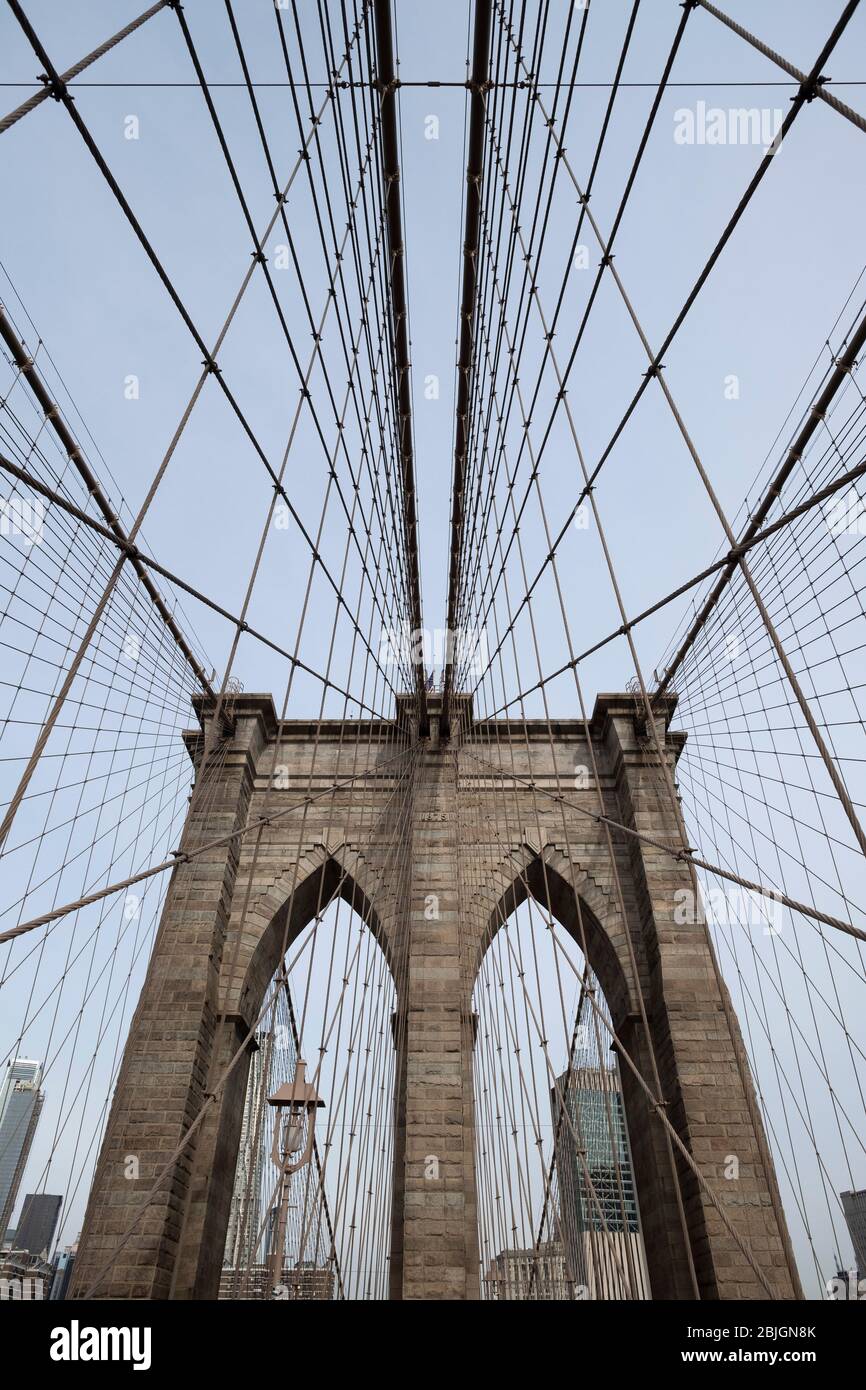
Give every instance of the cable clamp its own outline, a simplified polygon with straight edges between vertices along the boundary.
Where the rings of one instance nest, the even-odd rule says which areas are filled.
[[[827,82],[827,78],[821,75],[817,75],[816,77],[803,83],[801,87],[801,93],[805,98],[806,103],[812,102],[818,94],[819,87]]]
[[[850,364],[846,363],[843,359],[834,357],[833,356],[832,360],[835,367],[853,376],[854,373],[859,363],[856,361]]]
[[[52,99],[59,102],[68,96],[71,101],[75,99],[69,95],[67,85],[58,77],[52,78],[45,74],[39,74],[39,81],[44,84]]]

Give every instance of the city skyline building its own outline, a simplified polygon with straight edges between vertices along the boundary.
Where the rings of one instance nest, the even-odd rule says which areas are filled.
[[[64,1301],[67,1295],[72,1276],[77,1248],[77,1241],[57,1253],[54,1260],[54,1273],[48,1297],[53,1301]]]
[[[282,1280],[276,1292],[273,1287],[270,1263],[257,1262],[237,1269],[225,1266],[221,1273],[219,1299],[235,1301],[332,1301],[335,1293],[335,1272],[332,1264],[319,1265],[312,1259],[293,1264],[287,1263],[283,1266]]]
[[[16,1057],[7,1061],[5,1073],[0,1084],[0,1243],[3,1239],[11,1221],[45,1096],[41,1092],[42,1062],[21,1057]]]
[[[649,1284],[637,1196],[622,1094],[616,1066],[602,1065],[588,1055],[557,1079],[551,1095],[561,1235],[568,1276],[583,1297],[606,1299],[648,1299]]]
[[[866,1277],[866,1189],[851,1191],[843,1191],[840,1195],[844,1214],[854,1252],[857,1269],[861,1277]]]
[[[575,1297],[562,1244],[553,1240],[539,1245],[537,1249],[505,1249],[492,1258],[485,1277],[485,1298],[494,1301],[567,1301]]]
[[[56,1232],[63,1200],[62,1196],[43,1193],[28,1193],[25,1197],[20,1220],[16,1232],[15,1249],[28,1252],[32,1255],[48,1258]]]
[[[234,1271],[255,1265],[263,1239],[262,1221],[263,1199],[262,1188],[266,1159],[271,1139],[267,1115],[263,1110],[262,1100],[267,1089],[273,1043],[272,1032],[262,1030],[256,1035],[257,1049],[252,1055],[246,1092],[237,1164],[234,1181],[223,1262],[224,1268]]]

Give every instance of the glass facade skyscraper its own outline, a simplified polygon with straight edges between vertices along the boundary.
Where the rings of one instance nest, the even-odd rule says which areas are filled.
[[[575,1129],[581,1137],[581,1146],[585,1151],[585,1164],[578,1163],[574,1135],[565,1120],[562,1126],[566,1134],[562,1147],[564,1158],[570,1155],[574,1163],[574,1190],[582,1229],[638,1232],[639,1227],[636,1196],[629,1153],[622,1094],[618,1089],[611,1089],[611,1071],[605,1076],[601,1069],[583,1067],[559,1078],[559,1085]],[[555,1090],[553,1097],[555,1118],[557,1100]]]
[[[649,1294],[636,1191],[621,1088],[616,1069],[603,1065],[578,1065],[561,1075],[551,1093],[561,1235],[571,1279],[588,1291],[583,1296],[602,1298],[647,1298]]]
[[[11,1220],[43,1102],[43,1095],[40,1089],[42,1074],[42,1062],[22,1058],[14,1058],[7,1063],[0,1087],[0,1241],[2,1241]]]

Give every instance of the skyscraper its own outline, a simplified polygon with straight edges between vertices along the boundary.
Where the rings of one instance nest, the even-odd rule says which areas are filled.
[[[77,1246],[77,1241],[56,1254],[54,1264],[54,1274],[48,1296],[50,1300],[61,1301],[65,1300],[71,1280]]]
[[[42,1076],[42,1062],[15,1057],[8,1062],[0,1088],[0,1241],[4,1235],[12,1216],[44,1099],[40,1087]]]
[[[234,1271],[254,1264],[262,1241],[262,1189],[265,1164],[271,1141],[271,1121],[267,1113],[263,1113],[263,1098],[267,1090],[267,1075],[270,1067],[273,1041],[270,1031],[262,1030],[256,1034],[257,1049],[251,1059],[223,1262],[224,1268]]]
[[[485,1277],[485,1297],[499,1301],[566,1301],[573,1297],[562,1246],[556,1242],[550,1241],[530,1249],[507,1249],[492,1258]]]
[[[585,1296],[604,1299],[649,1298],[649,1290],[635,1185],[621,1089],[616,1068],[596,1065],[580,1065],[561,1075],[551,1093],[561,1233],[570,1279],[587,1290]]]
[[[843,1191],[840,1196],[854,1251],[857,1268],[861,1278],[866,1278],[866,1189],[852,1191]]]
[[[26,1195],[16,1235],[15,1249],[47,1258],[53,1242],[62,1203],[62,1196],[42,1193]]]

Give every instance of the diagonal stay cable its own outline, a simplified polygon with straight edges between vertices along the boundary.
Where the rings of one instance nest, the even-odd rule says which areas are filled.
[[[69,83],[96,61],[117,46],[120,42],[143,26],[147,21],[169,5],[172,0],[157,0],[157,2],[62,74],[62,82]],[[44,75],[39,79],[46,85],[14,110],[0,120],[0,134],[3,133],[46,100],[52,93]]]
[[[697,0],[698,5],[801,84],[806,80],[806,75],[794,65],[716,7],[707,0]],[[866,132],[866,119],[833,95],[822,82],[817,88],[815,93],[816,97],[844,116],[862,131]]]
[[[715,562],[603,637],[579,654],[522,691],[493,711],[490,718],[499,716],[532,692],[541,689],[616,639],[625,635],[640,623],[729,565],[736,562],[740,554],[745,554],[764,543],[767,539],[866,474],[866,462],[862,462],[854,467],[758,532],[751,539],[739,543]]]
[[[261,633],[244,619],[234,614],[191,584],[143,553],[134,543],[123,539],[37,478],[0,454],[0,468],[16,478],[101,536],[110,541],[125,553],[135,557],[140,564],[151,569],[225,619],[242,632],[265,645],[326,687],[342,695],[348,695],[344,689],[274,640]],[[375,717],[382,717],[381,712],[352,697],[364,711]],[[215,697],[215,692],[207,691],[211,696]]]
[[[62,417],[59,406],[52,400],[25,346],[18,338],[1,304],[0,307],[0,335],[8,348],[16,365],[27,382],[65,451],[126,555],[163,622],[170,631],[199,683],[208,694],[214,694],[206,675],[162,597],[142,567],[137,557],[127,548],[129,541],[120,520]]]
[[[736,540],[703,465],[661,372],[663,355],[685,318],[752,194],[766,171],[775,151],[772,147],[765,156],[751,182],[661,347],[654,353],[638,320],[609,252],[610,240],[606,243],[592,214],[588,211],[589,221],[603,251],[602,264],[608,267],[640,338],[650,363],[638,391],[593,471],[588,474],[584,466],[585,481],[580,500],[589,497],[594,508],[593,487],[598,474],[651,378],[657,378],[731,547]],[[744,557],[740,555],[738,563],[792,690],[860,847],[866,853],[866,837],[840,771],[824,739]],[[825,63],[857,8],[860,0],[849,0],[797,95],[776,139],[775,148],[781,144],[803,104],[811,99]],[[563,373],[556,367],[559,392],[539,453],[546,443],[556,410],[563,397],[571,360]],[[550,336],[533,283],[535,299],[548,340]],[[563,152],[566,168],[580,195],[581,190]],[[548,564],[554,552],[554,546],[544,563]],[[533,478],[539,464],[536,457]],[[539,103],[542,114],[546,116],[543,104]]]
[[[806,421],[792,444],[782,465],[772,480],[744,530],[737,547],[739,551],[757,535],[789,476],[802,459],[806,448],[821,422],[825,420],[828,409],[840,388],[854,369],[859,354],[866,342],[866,314],[864,312],[844,351],[837,360],[834,368],[818,400],[812,404]],[[717,603],[736,569],[736,560],[732,560],[725,568],[675,654],[667,666],[654,692],[656,696],[664,693]]]
[[[560,794],[549,790],[532,779],[523,778],[514,772],[504,773],[493,764],[470,752],[468,746],[464,745],[464,751],[490,773],[506,781],[510,780],[526,786],[573,811],[663,852],[672,858],[718,876],[788,907],[792,910],[866,942],[866,932],[841,919],[821,912],[815,908],[790,898],[777,890],[741,877],[701,858],[691,848],[677,849],[620,823],[605,815],[588,810]]]
[[[814,98],[823,66],[859,5],[859,0],[849,1],[823,47],[811,72],[800,86],[773,144],[761,161],[658,349],[650,354],[650,365],[597,462],[589,474],[574,505],[567,515],[551,549],[555,550],[567,534],[582,503],[590,496],[601,471],[653,378],[661,378],[664,356],[674,340],[773,161],[774,157],[803,106]],[[582,334],[580,331],[562,372],[560,387],[536,454],[536,468],[550,439],[558,409],[565,398],[568,379],[573,368]],[[624,198],[609,235],[602,242],[602,255],[596,286],[605,269],[613,270],[612,247],[624,207]],[[530,494],[532,483],[530,478],[518,515],[519,520]],[[687,0],[686,16],[697,4],[699,0]],[[551,561],[548,555],[538,569],[543,572]],[[544,120],[549,118],[539,98],[539,110]],[[574,182],[574,177],[563,150],[562,157]],[[634,166],[627,187],[633,186]]]
[[[17,0],[7,0],[37,54],[45,62],[54,95],[63,102],[168,292],[203,353],[203,370],[169,447],[161,462],[129,533],[130,541],[135,538],[167,468],[176,446],[209,375],[213,374],[273,481],[276,475],[259,442],[217,367],[215,356],[226,335],[254,272],[256,260],[249,266],[213,350],[207,349],[160,261],[107,165],[92,136],[75,108],[74,102],[58,75]],[[122,556],[118,561],[73,658],[53,706],[44,723],[0,829],[0,849],[4,843],[15,816],[21,796],[25,793],[117,581],[126,566]],[[280,495],[308,545],[317,553],[308,533],[285,491],[281,489]],[[285,197],[306,157],[306,142],[295,162],[284,192]],[[339,597],[339,589],[322,557],[317,556],[324,576]],[[275,223],[279,208],[272,214],[266,234]],[[330,88],[320,110],[334,97]]]
[[[186,851],[173,851],[169,858],[127,879],[113,883],[104,888],[0,934],[0,944],[19,936],[99,900],[172,869],[178,864],[193,861],[205,852],[241,838],[262,826],[266,825],[360,780],[379,776],[383,769],[406,755],[402,752],[384,761],[375,767],[337,781],[291,805],[262,817],[249,820],[235,830],[212,840],[194,850]]]

